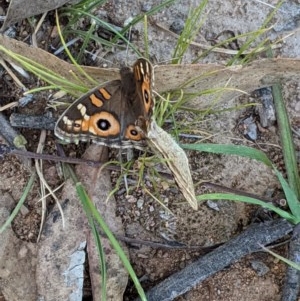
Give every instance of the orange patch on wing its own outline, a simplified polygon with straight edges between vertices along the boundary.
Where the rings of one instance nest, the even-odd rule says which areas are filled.
[[[130,140],[139,141],[143,139],[144,137],[142,133],[138,131],[134,125],[129,125],[126,130],[125,137],[126,138]]]
[[[150,87],[150,82],[148,81],[144,81],[142,84],[142,89],[144,104],[146,112],[149,113],[153,105],[153,102]],[[149,94],[148,95],[148,100],[146,100],[145,93]]]
[[[84,132],[87,132],[89,129],[89,120],[82,120],[81,126],[81,130]]]
[[[95,94],[91,94],[89,97],[93,105],[95,105],[96,107],[100,107],[104,104],[103,103]]]
[[[109,100],[111,98],[111,94],[104,88],[100,88],[99,91],[106,100]]]
[[[143,80],[141,78],[141,76],[140,69],[136,66],[134,70],[135,76],[135,78],[139,81]]]

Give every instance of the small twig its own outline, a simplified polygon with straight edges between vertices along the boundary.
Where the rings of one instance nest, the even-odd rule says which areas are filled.
[[[114,234],[119,240],[128,243],[135,245],[142,245],[149,246],[153,248],[159,248],[177,250],[200,250],[204,252],[202,253],[206,253],[211,251],[223,244],[218,244],[211,246],[207,247],[194,245],[195,246],[188,246],[184,244],[181,244],[177,242],[172,242],[166,243],[151,241],[137,239],[126,237],[120,235]]]
[[[49,194],[46,194],[40,198],[37,202],[43,201],[45,199],[49,196],[51,195],[51,193],[47,193]],[[54,189],[53,188],[53,192],[55,192],[62,188],[64,186],[65,182],[63,182],[63,183]]]
[[[41,26],[44,21],[45,17],[46,17],[48,12],[47,12],[43,13],[43,14],[36,26],[34,31],[32,35],[32,44],[36,49],[38,46],[38,44],[36,39],[36,35]]]
[[[93,167],[99,167],[103,165],[103,163],[95,161],[76,158],[68,157],[64,157],[46,154],[40,154],[32,152],[21,150],[2,144],[0,144],[0,156],[4,155],[5,154],[11,154],[23,157],[37,159],[52,161],[59,162],[63,162],[73,164],[86,164]],[[120,170],[122,170],[118,167],[108,166],[106,168],[119,171]]]
[[[23,84],[15,75],[7,65],[3,59],[1,57],[0,60],[0,64],[4,67],[8,74],[9,74],[19,87],[25,90],[26,88]]]
[[[203,136],[196,135],[192,134],[179,133],[178,136],[180,137],[192,139],[203,139]]]
[[[38,235],[37,240],[37,242],[39,242],[42,232],[46,217],[47,206],[46,205],[46,200],[44,197],[46,193],[45,184],[45,180],[42,173],[42,160],[38,161],[36,158],[35,162],[35,166],[40,183],[40,189],[42,197],[42,209],[41,221]],[[42,130],[40,136],[39,143],[37,149],[37,153],[40,154],[42,153],[44,145],[44,141],[46,138],[46,134],[45,130]]]
[[[14,101],[14,102],[9,103],[3,106],[0,106],[0,112],[3,111],[8,110],[6,109],[11,109],[19,105],[19,102],[18,101]]]

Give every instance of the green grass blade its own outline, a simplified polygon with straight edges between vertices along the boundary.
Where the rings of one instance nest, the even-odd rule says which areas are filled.
[[[261,151],[256,149],[244,146],[236,145],[214,144],[206,143],[202,143],[204,144],[181,144],[181,146],[185,149],[200,151],[214,153],[218,154],[235,155],[246,157],[257,160],[261,162],[270,167],[272,167],[272,163],[269,159],[264,152]]]
[[[299,200],[300,198],[300,180],[295,151],[291,130],[288,116],[284,102],[279,84],[277,84],[272,86],[274,97],[274,102],[278,125],[282,149],[289,185],[296,195]]]
[[[11,223],[20,210],[26,199],[26,198],[32,187],[36,177],[36,173],[32,173],[29,180],[21,197],[19,201],[13,211],[9,217],[1,227],[0,230],[0,234],[3,233],[3,232]]]
[[[118,31],[112,26],[108,23],[104,21],[99,18],[88,12],[87,12],[73,8],[69,8],[69,10],[71,13],[80,14],[84,16],[88,17],[92,20],[97,24],[99,24],[110,31],[115,34],[116,38],[112,39],[112,43],[116,44],[117,39],[120,39],[124,41],[139,57],[142,56],[140,52],[135,48],[133,44],[128,41],[124,36],[125,33],[122,31]]]
[[[71,61],[77,68],[78,72],[79,72],[82,74],[94,84],[96,85],[98,83],[86,73],[83,68],[79,66],[77,62],[72,55],[67,46],[63,37],[60,27],[59,19],[57,9],[56,11],[56,23],[58,34],[62,43],[63,47]]]
[[[177,64],[181,63],[183,57],[188,48],[195,37],[199,31],[204,22],[205,18],[201,18],[201,17],[206,6],[208,2],[208,0],[203,0],[196,8],[192,10],[192,7],[189,16],[186,21],[185,24],[184,28],[178,40],[173,53],[172,56],[172,62],[173,64]]]
[[[86,87],[80,85],[80,83],[73,83],[65,79],[58,74],[46,68],[42,65],[21,55],[16,54],[6,49],[0,45],[0,51],[2,51],[6,54],[11,57],[16,61],[20,63],[25,69],[39,77],[53,86],[56,86],[57,89],[63,90],[72,95],[77,96],[75,91],[79,91],[83,93],[87,91]]]
[[[81,64],[83,59],[84,53],[86,49],[87,48],[92,36],[96,26],[95,22],[92,20],[91,24],[87,32],[86,33],[83,38],[83,44],[81,45],[79,53],[77,55],[76,60],[77,64]]]
[[[209,200],[207,199],[214,200],[228,200],[235,201],[244,202],[255,205],[258,205],[269,210],[273,211],[285,219],[294,224],[297,224],[298,220],[294,216],[287,212],[273,205],[274,204],[264,202],[251,197],[243,196],[235,194],[227,193],[212,193],[208,194],[205,194],[197,196],[197,199],[200,201]]]
[[[282,256],[274,252],[267,248],[265,248],[262,244],[261,246],[263,250],[264,250],[278,259],[282,261],[292,267],[295,268],[295,269],[300,271],[300,265],[286,258],[285,258]]]
[[[107,277],[106,267],[105,254],[103,247],[101,243],[101,239],[98,232],[93,218],[92,213],[87,205],[88,202],[86,193],[85,193],[84,189],[78,189],[77,192],[84,208],[84,210],[88,219],[89,224],[94,238],[96,247],[99,257],[99,264],[101,271],[101,300],[106,300],[106,295],[107,295],[106,291]]]
[[[87,32],[79,29],[65,29],[63,32],[64,36],[66,36],[70,34],[80,37],[84,40],[86,38]],[[108,47],[112,47],[111,48],[116,46],[116,44],[115,44],[110,41],[104,39],[98,36],[94,35],[91,35],[89,36],[90,40],[91,40],[99,44],[101,44]],[[127,49],[125,45],[118,45],[118,49],[119,48]]]
[[[294,190],[289,186],[286,180],[285,180],[280,172],[274,168],[274,169],[282,187],[284,191],[287,202],[290,209],[292,213],[298,220],[300,223],[300,203],[296,195]]]

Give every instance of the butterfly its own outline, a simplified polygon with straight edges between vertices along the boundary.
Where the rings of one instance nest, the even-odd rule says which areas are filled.
[[[145,137],[144,132],[140,130],[140,127],[147,128],[153,111],[154,103],[154,99],[152,95],[152,91],[154,76],[152,65],[145,58],[140,58],[134,64],[132,68],[124,67],[120,69],[120,79],[116,80],[110,81],[91,90],[75,101],[59,118],[55,126],[54,132],[57,137],[66,142],[75,142],[91,140],[97,144],[120,148],[133,148],[143,149],[145,145]]]
[[[156,152],[166,159],[168,165],[174,176],[175,180],[186,199],[193,208],[197,211],[198,205],[189,168],[188,161],[185,153],[172,138],[171,136],[158,126],[152,116],[154,104],[154,99],[152,93],[153,83],[154,77],[152,65],[144,58],[140,58],[134,64],[132,69],[125,67],[120,69],[120,73],[121,79],[110,81],[91,90],[77,100],[61,115],[56,124],[54,131],[57,137],[67,142],[75,142],[93,140],[95,143],[111,147],[144,149],[147,144]]]

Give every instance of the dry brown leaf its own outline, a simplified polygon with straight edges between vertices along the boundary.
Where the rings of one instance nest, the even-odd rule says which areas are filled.
[[[198,203],[196,198],[192,179],[189,166],[188,159],[184,151],[173,139],[170,135],[158,126],[154,120],[152,120],[148,131],[147,136],[148,143],[152,150],[157,153],[165,159],[167,164],[170,169],[179,188],[182,193],[187,201],[195,211],[198,209]]]
[[[159,93],[181,89],[186,93],[198,93],[202,91],[222,88],[226,87],[232,90],[223,90],[220,96],[220,100],[226,101],[242,93],[241,91],[249,92],[262,87],[268,86],[278,81],[291,79],[300,81],[300,59],[293,59],[279,58],[277,59],[263,59],[254,61],[246,66],[238,66],[227,67],[215,64],[175,65],[159,65],[155,67],[155,88]],[[95,85],[78,72],[75,66],[61,60],[45,51],[31,47],[24,43],[0,35],[0,44],[9,50],[22,55],[46,67],[50,70],[59,74],[70,81],[74,81],[74,71],[78,77],[79,82],[86,85],[91,88]],[[99,83],[117,79],[119,78],[119,70],[114,68],[109,69],[90,67],[83,67],[84,70]],[[211,99],[216,95],[201,95],[201,101],[198,99],[187,105],[197,108],[203,108],[211,104]],[[0,56],[7,59],[10,58],[0,50]]]

